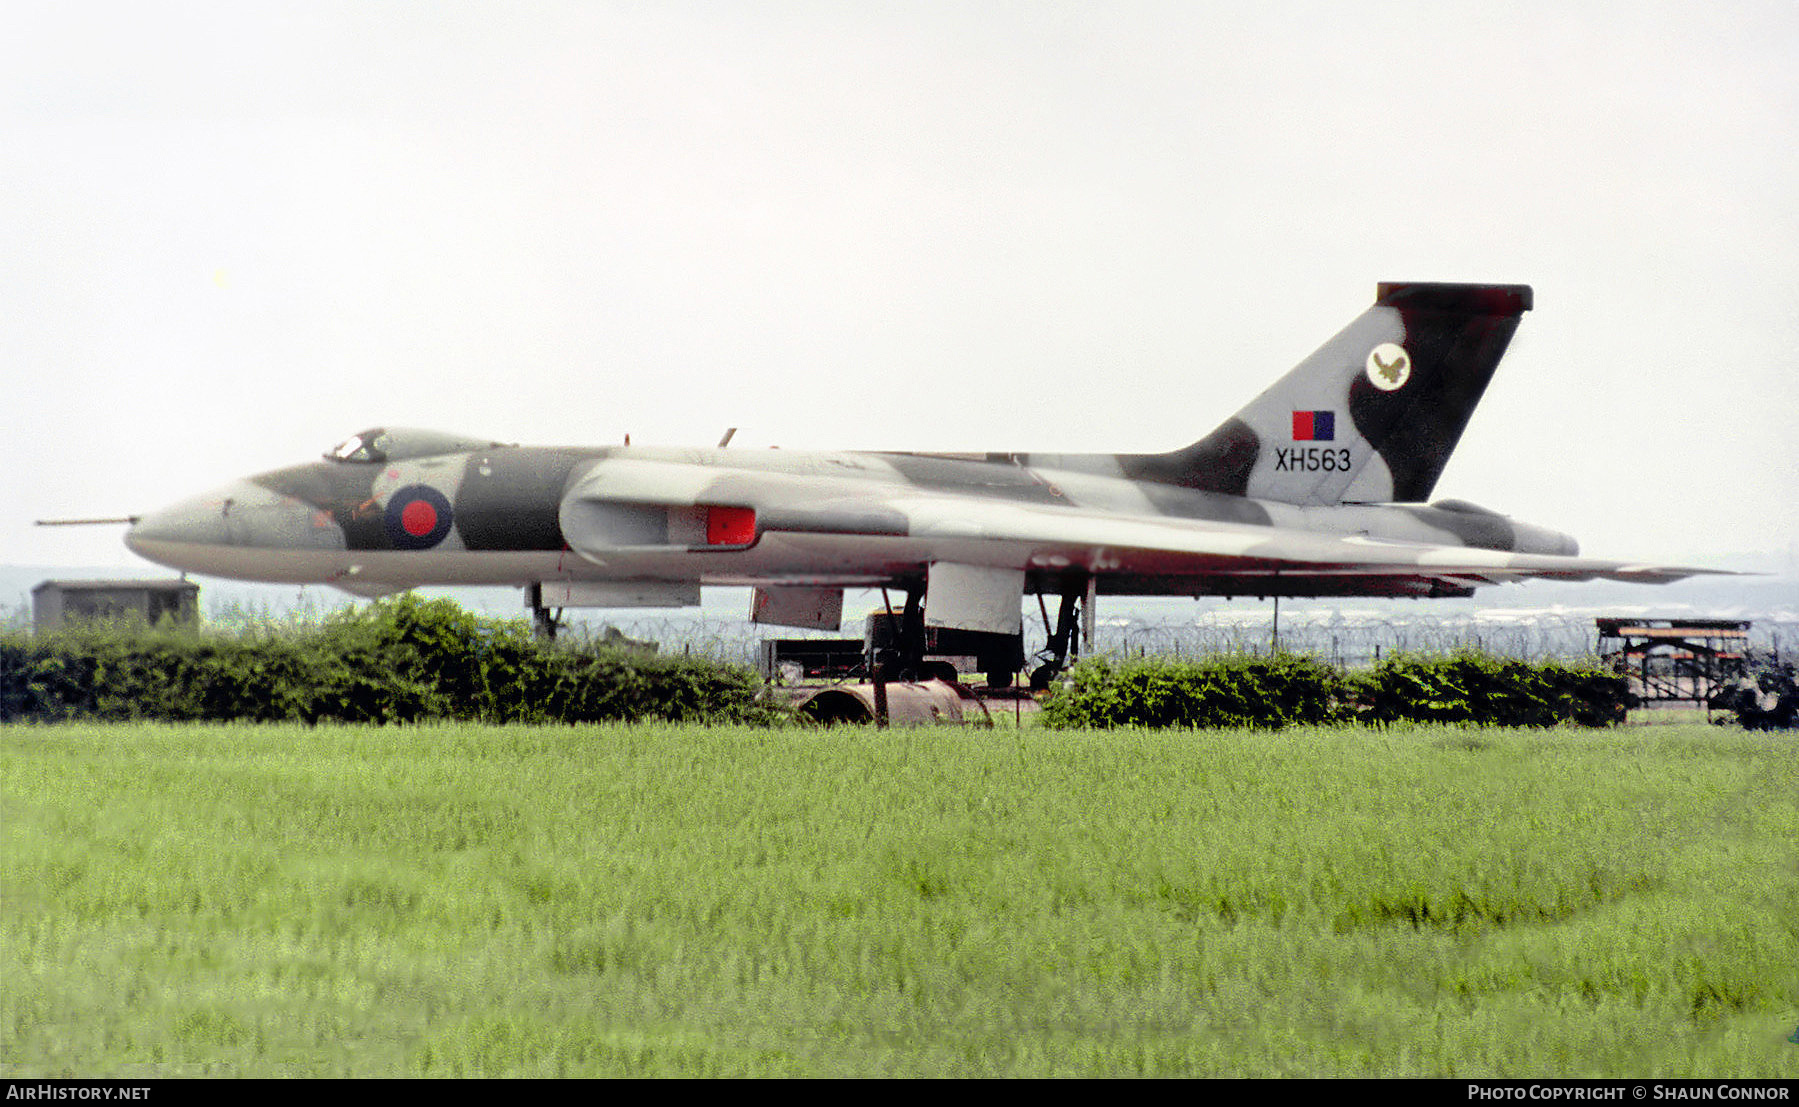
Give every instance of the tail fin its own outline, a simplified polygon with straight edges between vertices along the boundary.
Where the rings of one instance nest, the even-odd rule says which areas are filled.
[[[1382,283],[1373,306],[1210,435],[1184,449],[1160,455],[1130,455],[1119,459],[1127,476],[1199,489],[1305,505],[1330,505],[1346,502],[1424,501],[1429,496],[1533,296],[1529,286],[1426,283]]]

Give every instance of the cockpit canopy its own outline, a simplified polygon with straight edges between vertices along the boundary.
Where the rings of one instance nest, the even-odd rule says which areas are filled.
[[[418,428],[379,427],[365,430],[345,440],[324,455],[326,460],[343,463],[379,463],[446,454],[483,450],[504,445],[489,439]]]

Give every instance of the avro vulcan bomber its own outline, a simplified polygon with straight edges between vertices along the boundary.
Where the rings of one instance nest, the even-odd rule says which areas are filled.
[[[1062,616],[1049,650],[1057,667],[1066,657],[1078,604],[1090,615],[1095,595],[1356,596],[1464,597],[1480,586],[1535,578],[1669,582],[1701,571],[1579,557],[1572,537],[1457,500],[1427,501],[1533,296],[1528,285],[1380,284],[1374,305],[1213,432],[1174,452],[1138,454],[817,452],[639,446],[533,448],[462,435],[393,427],[366,429],[313,462],[245,478],[138,519],[125,541],[146,559],[195,573],[272,582],[329,583],[366,597],[423,585],[522,585],[541,621],[551,607],[692,606],[705,585],[754,586],[752,620],[769,624],[836,628],[846,587],[902,590],[914,640],[929,626],[1020,638],[1024,595],[1057,596]],[[1015,672],[998,665],[989,682],[1009,682]]]

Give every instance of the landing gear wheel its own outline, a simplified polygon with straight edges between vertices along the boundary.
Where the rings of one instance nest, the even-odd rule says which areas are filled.
[[[1032,691],[1039,692],[1048,690],[1055,679],[1063,670],[1061,666],[1054,662],[1046,662],[1032,671],[1029,682]]]
[[[938,680],[951,684],[957,684],[960,676],[954,666],[947,662],[937,661],[923,663],[920,668],[920,680]]]
[[[1011,687],[1017,674],[1011,670],[997,670],[988,672],[986,676],[987,684],[990,689],[998,690]]]

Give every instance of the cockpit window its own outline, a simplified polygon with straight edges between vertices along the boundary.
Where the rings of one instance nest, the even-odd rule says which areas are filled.
[[[374,429],[354,435],[340,443],[325,455],[329,460],[344,462],[381,462],[387,460],[387,454],[382,448],[382,440],[386,437],[380,429]]]
[[[343,462],[378,463],[447,454],[482,450],[503,445],[490,439],[411,428],[373,428],[351,436],[324,455],[327,460]]]

